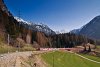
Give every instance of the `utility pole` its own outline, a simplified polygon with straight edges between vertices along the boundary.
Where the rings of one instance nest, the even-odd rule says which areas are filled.
[[[18,17],[20,21],[21,14],[20,13],[20,9],[18,12]]]
[[[54,67],[54,53],[53,53],[53,67]],[[54,52],[54,51],[53,51]]]
[[[19,43],[19,46],[18,47],[20,53],[20,41]]]
[[[9,40],[10,42],[9,37],[9,33],[8,36],[8,54],[9,52]]]
[[[53,55],[53,67],[54,67],[54,53]]]
[[[97,42],[95,39],[94,42],[95,47],[93,48],[96,48]]]
[[[17,45],[18,51],[20,51],[20,42],[19,40]],[[20,20],[21,17],[20,10],[18,12],[18,19]],[[19,32],[18,35],[20,39],[20,21],[18,25],[19,29]]]

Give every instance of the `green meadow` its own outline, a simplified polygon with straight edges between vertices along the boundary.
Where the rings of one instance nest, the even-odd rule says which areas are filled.
[[[64,52],[58,51],[54,51],[56,52],[51,52],[44,54],[42,54],[42,59],[45,60],[45,61],[48,65],[48,67],[100,67],[100,64],[99,63],[95,63],[88,60],[82,58],[72,53]],[[90,57],[86,55],[83,55],[91,59],[93,59],[97,60],[97,57],[90,56]],[[100,61],[100,58],[98,58],[99,60],[97,61]]]

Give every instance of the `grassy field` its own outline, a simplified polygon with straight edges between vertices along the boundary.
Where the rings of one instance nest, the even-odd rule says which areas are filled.
[[[43,60],[45,60],[45,62],[47,62],[48,65],[48,67],[100,67],[100,64],[89,61],[88,60],[79,57],[80,57],[75,55],[75,54],[67,53],[67,52],[58,52],[58,51],[55,51],[55,52],[50,52],[50,53],[42,54],[42,58],[43,58]],[[91,58],[93,58],[92,56]],[[53,59],[54,56],[54,59]],[[53,61],[53,60],[55,60]],[[54,63],[53,63],[54,62]],[[53,65],[54,65],[54,66]]]
[[[3,43],[0,43],[0,54],[7,53],[8,51],[11,52],[15,52],[17,49],[13,47],[7,45]]]
[[[27,45],[22,48],[17,48],[10,46],[6,45],[8,44],[0,43],[0,54],[7,53],[8,53],[8,50],[11,54],[11,52],[22,51],[20,52],[25,51],[34,51],[35,50],[31,45]]]
[[[80,54],[83,56],[96,61],[100,62],[100,57],[97,57],[85,54]]]

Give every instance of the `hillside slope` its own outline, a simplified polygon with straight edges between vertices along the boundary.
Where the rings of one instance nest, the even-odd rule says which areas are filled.
[[[84,35],[90,38],[100,40],[100,16],[97,16],[94,18],[88,23],[81,28],[79,29],[72,30],[71,33],[79,34]]]
[[[96,16],[96,17],[92,19],[89,23],[84,26],[79,33],[80,34],[85,35],[91,38],[96,39],[100,39],[100,16]]]
[[[23,19],[20,19],[18,22],[18,18],[14,18],[14,17],[7,8],[6,5],[5,5],[3,0],[0,0],[0,36],[7,42],[8,35],[7,37],[8,33],[9,35],[9,42],[10,44],[15,46],[15,45],[19,43],[15,41],[22,41],[29,44],[33,44],[34,40],[35,41],[41,46],[41,45],[44,46],[42,45],[47,44],[47,39],[46,41],[47,37],[47,36],[52,35],[53,35],[56,33],[50,29],[47,25],[41,24],[42,25],[35,24],[31,24],[27,22],[26,24],[24,20],[23,21],[19,21]],[[40,41],[43,39],[44,41],[45,39],[45,43]],[[41,35],[41,40],[37,40],[40,38]],[[18,38],[19,40],[17,40]]]

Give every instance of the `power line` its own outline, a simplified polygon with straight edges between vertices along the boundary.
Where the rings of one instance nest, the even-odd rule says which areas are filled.
[[[20,21],[21,15],[21,11],[19,9],[18,14],[18,18]]]
[[[19,9],[18,14],[18,18],[20,21],[21,18],[21,11]],[[18,51],[20,51],[20,40],[18,46]],[[20,29],[20,22],[19,23],[19,31]],[[19,36],[20,38],[20,34],[19,32]]]
[[[53,67],[54,67],[54,50],[53,52]]]

